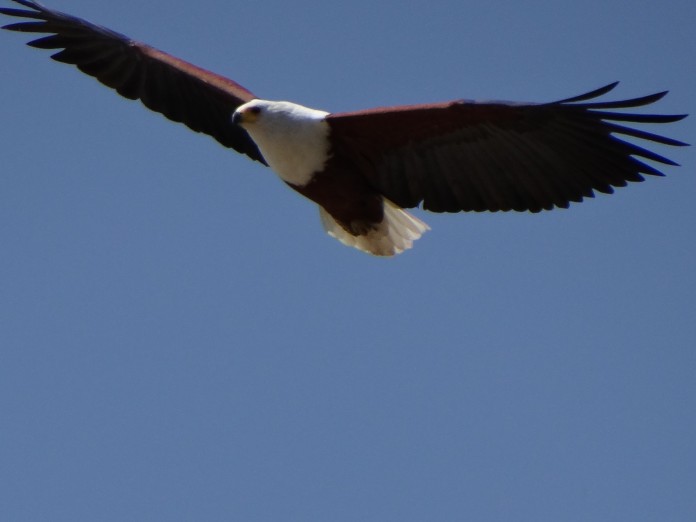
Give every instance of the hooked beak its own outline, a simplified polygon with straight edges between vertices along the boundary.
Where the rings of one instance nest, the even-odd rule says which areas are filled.
[[[235,125],[241,125],[244,121],[244,114],[243,112],[235,111],[232,116],[232,123]]]
[[[245,124],[250,124],[256,122],[259,117],[260,111],[259,107],[251,106],[241,106],[233,113],[232,118],[232,123],[240,126],[244,127]]]

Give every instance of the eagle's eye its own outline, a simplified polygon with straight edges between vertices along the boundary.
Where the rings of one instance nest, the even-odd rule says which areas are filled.
[[[255,115],[257,115],[261,113],[261,107],[255,106],[254,106],[249,109],[249,112]]]

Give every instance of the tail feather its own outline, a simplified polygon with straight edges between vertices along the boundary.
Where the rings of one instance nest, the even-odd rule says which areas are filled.
[[[426,224],[385,198],[383,202],[384,206],[384,218],[378,227],[363,235],[355,236],[346,231],[330,214],[320,207],[320,216],[322,224],[327,233],[346,245],[377,256],[392,256],[411,248],[414,241],[420,238],[427,231],[431,229]]]

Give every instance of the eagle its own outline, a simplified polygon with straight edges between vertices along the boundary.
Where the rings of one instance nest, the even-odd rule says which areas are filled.
[[[57,50],[52,59],[72,65],[129,99],[139,100],[148,108],[199,133],[208,134],[224,145],[272,169],[288,186],[318,205],[321,222],[327,233],[347,245],[377,256],[392,256],[410,248],[430,227],[404,209],[419,207],[434,212],[530,211],[534,213],[579,202],[598,193],[613,193],[613,188],[644,180],[643,175],[664,175],[644,160],[670,165],[678,164],[620,136],[676,147],[688,144],[624,124],[677,122],[687,115],[648,114],[622,111],[652,104],[665,96],[667,92],[617,101],[596,101],[616,87],[618,81],[578,96],[547,103],[481,102],[462,99],[440,103],[387,107],[334,114],[289,102],[264,100],[237,83],[106,28],[49,8],[33,0],[12,0],[26,9],[0,8],[1,14],[26,19],[3,27],[12,31],[47,34],[28,43],[33,48]]]

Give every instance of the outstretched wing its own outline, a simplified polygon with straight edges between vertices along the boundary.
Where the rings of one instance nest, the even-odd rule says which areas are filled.
[[[663,175],[658,170],[641,160],[645,159],[673,166],[672,161],[637,145],[619,139],[616,134],[666,145],[679,146],[687,144],[669,138],[624,126],[619,123],[666,123],[681,120],[686,115],[662,115],[613,112],[613,109],[627,109],[648,105],[662,98],[665,92],[639,98],[614,102],[587,101],[607,93],[615,87],[615,83],[580,96],[546,104],[482,103],[463,101],[429,105],[396,107],[330,115],[327,119],[331,130],[333,161],[339,165],[346,162],[361,172],[376,189],[398,205],[408,208],[423,204],[423,208],[437,212],[480,211],[537,211],[568,206],[570,202],[593,196],[595,191],[613,193],[613,187],[625,186],[628,181],[643,181],[642,174]]]
[[[210,135],[222,144],[261,162],[265,162],[257,147],[243,129],[231,123],[231,115],[238,106],[255,98],[254,94],[233,81],[205,70],[120,34],[78,18],[46,8],[37,2],[29,0],[13,0],[29,9],[0,8],[2,14],[31,20],[4,26],[8,30],[31,33],[46,33],[50,35],[28,42],[30,46],[43,49],[62,49],[51,57],[57,61],[77,66],[81,71],[94,77],[126,98],[141,100],[144,105],[174,121],[183,123],[193,130]]]

